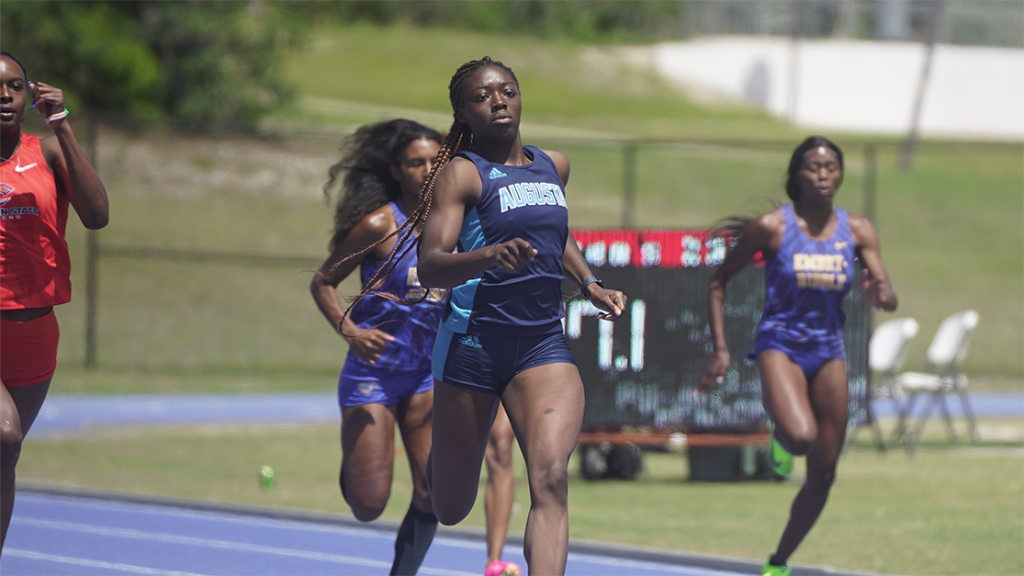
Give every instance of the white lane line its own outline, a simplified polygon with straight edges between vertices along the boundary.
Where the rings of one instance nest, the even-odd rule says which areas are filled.
[[[5,556],[34,560],[38,560],[86,567],[120,571],[138,574],[168,576],[202,576],[204,575],[187,572],[165,570],[133,565],[100,561],[57,555],[47,554],[7,547],[4,551]]]
[[[107,528],[84,524],[41,520],[24,518],[18,518],[17,523],[35,527],[69,531],[95,535],[210,548],[240,552],[247,552],[265,554],[350,565],[389,569],[392,563],[365,558],[244,543],[238,542],[197,538],[118,528]],[[421,568],[420,572],[427,574],[457,574],[461,576],[478,576],[474,573],[457,572],[425,568]]]
[[[648,570],[658,572],[666,572],[691,576],[740,576],[739,573],[689,566],[680,566],[647,561],[622,559],[611,556],[602,556],[574,553],[570,553],[567,558],[572,561],[621,568],[628,568],[636,570]]]
[[[241,516],[231,512],[204,511],[175,509],[153,504],[133,504],[102,502],[83,502],[75,498],[58,496],[43,497],[33,494],[20,497],[19,501],[36,500],[41,504],[50,504],[55,500],[84,507],[129,514],[147,514],[224,522],[247,526],[266,528],[276,527],[318,533],[330,533],[374,539],[394,540],[394,535],[371,528],[365,528],[311,524],[301,520]],[[569,558],[578,562],[638,569],[657,570],[696,576],[719,576],[736,574],[732,572],[692,566],[682,566],[637,560],[620,559],[613,556],[600,556],[583,553],[570,553]],[[485,543],[448,537],[439,534],[434,540],[434,544],[469,550],[486,550]],[[522,546],[506,545],[506,552],[523,554]],[[424,567],[419,571],[425,574],[432,574],[431,569]],[[22,520],[16,516],[15,522]]]
[[[295,530],[373,538],[394,541],[394,533],[370,527],[367,528],[320,524],[313,520],[306,520],[265,516],[250,516],[242,512],[207,510],[192,510],[171,508],[170,505],[135,503],[122,503],[103,501],[86,501],[73,497],[52,496],[42,497],[33,494],[19,495],[19,504],[25,503],[31,500],[42,506],[50,506],[56,503],[120,514],[133,515],[148,515],[192,519],[274,529],[283,528]],[[479,549],[486,549],[482,542]]]

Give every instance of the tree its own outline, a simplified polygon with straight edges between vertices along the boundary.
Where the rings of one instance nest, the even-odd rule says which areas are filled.
[[[65,89],[69,103],[94,111],[174,117],[195,126],[214,129],[230,125],[253,126],[265,112],[290,100],[292,92],[282,79],[280,68],[284,50],[304,42],[310,11],[301,10],[297,4],[253,1],[124,1],[40,1],[4,0],[0,32],[4,49],[13,52],[26,65],[30,78],[50,82]]]

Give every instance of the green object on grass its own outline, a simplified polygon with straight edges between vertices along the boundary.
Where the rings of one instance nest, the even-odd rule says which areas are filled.
[[[791,572],[791,568],[785,565],[779,566],[771,564],[771,556],[770,556],[761,570],[761,576],[790,576]]]
[[[276,484],[274,470],[269,466],[264,465],[260,468],[259,475],[261,488],[266,489],[272,489]]]

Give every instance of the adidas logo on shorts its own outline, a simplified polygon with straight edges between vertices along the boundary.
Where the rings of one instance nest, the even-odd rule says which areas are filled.
[[[489,180],[493,180],[499,178],[506,177],[507,175],[499,170],[498,168],[494,167],[489,174]]]
[[[466,346],[477,348],[483,348],[477,336],[465,336],[458,340],[459,343]]]

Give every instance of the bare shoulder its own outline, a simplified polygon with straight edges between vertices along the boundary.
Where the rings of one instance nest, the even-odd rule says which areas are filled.
[[[868,218],[861,216],[852,214],[848,214],[848,220],[851,233],[857,245],[862,245],[866,243],[877,241],[877,233],[873,224]]]
[[[364,216],[352,229],[349,233],[349,236],[362,242],[371,243],[381,239],[396,228],[396,223],[393,212],[388,204],[385,205]]]
[[[569,162],[568,156],[564,153],[560,151],[554,150],[541,149],[542,152],[549,156],[556,165],[560,167],[563,165],[568,166]]]
[[[447,197],[467,198],[478,199],[482,193],[482,180],[476,166],[472,161],[460,156],[456,156],[446,165],[438,175],[435,191],[440,192]]]
[[[772,235],[784,232],[785,226],[785,218],[781,207],[761,215],[753,219],[748,225],[751,232],[767,233]]]
[[[541,149],[553,162],[564,184],[567,182],[570,172],[570,163],[567,155],[561,151]]]

